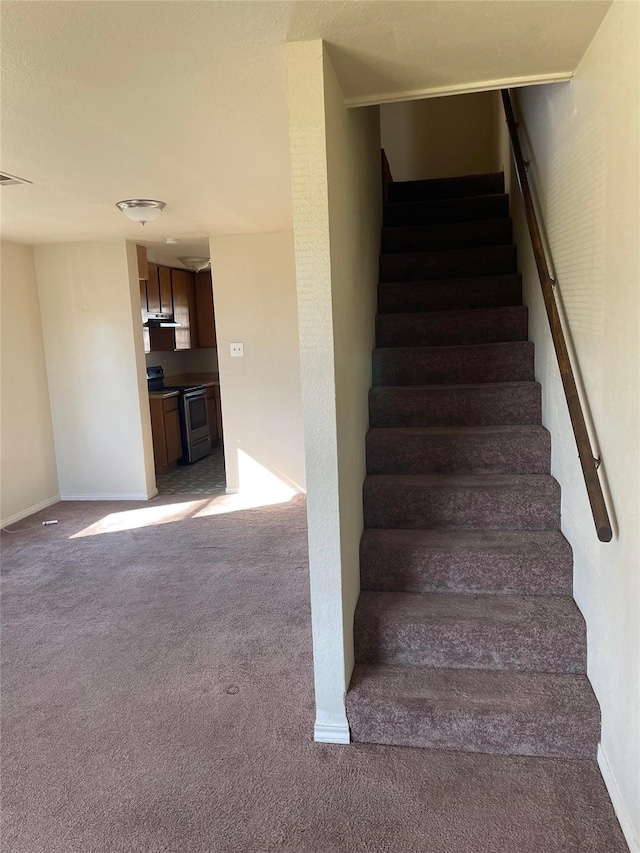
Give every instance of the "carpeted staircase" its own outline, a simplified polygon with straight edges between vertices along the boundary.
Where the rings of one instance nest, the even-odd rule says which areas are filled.
[[[346,700],[353,741],[508,754],[594,759],[599,738],[600,712],[587,677],[585,623],[572,598],[572,551],[560,531],[560,486],[550,475],[550,435],[541,425],[541,388],[534,380],[534,346],[528,340],[527,320],[502,173],[391,184],[385,208],[367,454],[368,475],[364,485],[365,529],[361,545],[361,593],[355,616],[356,666]]]

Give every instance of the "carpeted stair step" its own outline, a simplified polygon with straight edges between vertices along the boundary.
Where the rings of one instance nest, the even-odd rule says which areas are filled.
[[[556,480],[548,475],[367,475],[363,486],[364,528],[442,529],[535,530],[559,529],[560,520],[560,488]]]
[[[378,348],[399,347],[417,347],[440,346],[518,341],[526,341],[528,336],[528,309],[524,306],[510,306],[497,308],[403,314],[399,313],[378,314],[376,318],[376,344]]]
[[[383,229],[381,241],[381,253],[391,253],[423,252],[429,250],[442,250],[502,245],[512,243],[512,221],[508,218],[501,218],[449,224],[419,225],[410,225]]]
[[[550,471],[551,444],[549,431],[538,425],[513,425],[482,427],[422,427],[416,428],[394,427],[369,429],[366,439],[366,462],[368,474],[544,474]]]
[[[369,529],[364,531],[360,545],[361,589],[373,591],[440,592],[472,594],[572,595],[573,560],[571,547],[560,531],[457,531],[435,530]]]
[[[515,245],[494,245],[474,248],[383,254],[379,258],[380,282],[394,282],[487,276],[517,273],[517,249]]]
[[[589,681],[584,675],[506,672],[451,669],[422,669],[367,665],[356,665],[346,700],[348,720],[353,741],[448,750],[572,759],[595,759],[600,735],[600,710]]]
[[[507,425],[512,424],[537,424],[541,422],[541,387],[538,382],[517,382],[447,385],[405,386],[374,386],[369,391],[369,415],[371,427],[471,426]]]
[[[500,172],[444,178],[398,182],[391,182],[388,186],[388,199],[389,203],[424,201],[438,199],[461,198],[484,195],[504,194],[504,174]]]
[[[431,667],[579,673],[586,671],[586,632],[584,620],[572,598],[560,596],[469,595],[363,591],[360,595],[354,617],[355,658],[357,663]]]
[[[473,384],[487,382],[534,381],[534,346],[530,341],[511,342],[441,347],[376,348],[373,353],[373,385],[423,385],[443,383],[450,384]]]
[[[507,275],[483,276],[458,279],[447,279],[381,283],[378,287],[378,310],[380,314],[489,308],[507,306],[518,306],[522,304],[522,281],[520,275],[509,274]]]
[[[398,227],[408,225],[424,225],[463,222],[509,217],[509,198],[506,193],[492,195],[484,195],[473,197],[446,199],[422,202],[398,202],[385,205],[384,212],[384,227]]]

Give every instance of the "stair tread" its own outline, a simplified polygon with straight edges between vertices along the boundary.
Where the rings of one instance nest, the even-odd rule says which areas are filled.
[[[554,627],[561,624],[564,629],[571,624],[583,629],[584,620],[574,600],[570,596],[486,595],[451,593],[420,593],[397,591],[361,591],[357,607],[361,612],[366,610],[368,614],[375,614],[377,620],[384,619],[386,624],[398,629],[409,622],[440,624],[470,622],[484,625],[513,623],[521,627],[528,622],[539,622],[542,627]]]
[[[366,481],[397,486],[411,486],[442,491],[448,488],[452,489],[495,488],[504,489],[549,482],[558,483],[550,474],[415,474],[389,474],[375,475],[371,474],[366,477]]]
[[[379,312],[376,316],[380,318],[385,318],[385,321],[409,319],[416,322],[444,319],[450,320],[465,317],[470,314],[479,318],[488,318],[504,316],[506,314],[512,314],[519,315],[528,310],[524,305],[511,305],[509,306],[493,306],[463,309],[456,308],[430,311],[404,312]]]
[[[433,749],[458,750],[495,754],[543,756],[549,758],[595,759],[600,735],[600,709],[588,679],[584,674],[506,672],[487,670],[415,667],[411,668],[373,664],[356,664],[346,698],[347,715],[353,740]]]
[[[500,254],[505,248],[516,249],[516,245],[510,243],[504,243],[490,244],[483,246],[461,247],[433,249],[429,249],[422,251],[415,250],[400,252],[385,253],[381,255],[381,259],[390,260],[405,256],[440,256],[444,255],[467,256],[484,256],[493,252]],[[497,273],[503,275],[516,275],[515,269],[513,273]],[[476,276],[461,276],[461,278],[473,278]],[[481,277],[491,277],[489,274]]]
[[[389,391],[399,392],[409,394],[421,391],[463,392],[467,390],[475,390],[486,391],[489,389],[502,389],[521,388],[525,386],[540,386],[536,380],[513,380],[508,381],[489,383],[444,383],[417,385],[397,385],[375,386],[371,387],[371,392],[378,393]]]
[[[474,197],[491,194],[504,193],[504,174],[500,172],[488,172],[447,178],[437,178],[390,183],[388,188],[389,196],[388,204],[417,199],[431,200]]]
[[[448,287],[453,287],[470,284],[482,286],[482,284],[494,283],[495,281],[509,283],[516,279],[519,283],[522,274],[515,272],[508,273],[498,273],[481,275],[461,276],[454,278],[442,278],[388,281],[379,282],[379,287],[386,288],[396,286],[416,287],[422,285],[427,286],[442,284]]]
[[[377,663],[408,667],[417,666],[514,671],[584,673],[586,666],[585,621],[572,598],[566,595],[483,594],[442,592],[362,591],[354,615],[355,660],[359,663]]]
[[[405,252],[440,250],[463,248],[477,248],[489,245],[499,245],[512,244],[512,219],[508,216],[490,217],[462,222],[444,223],[414,224],[410,223],[399,225],[386,226],[382,228],[381,254],[395,254]]]
[[[363,537],[381,547],[399,549],[418,548],[424,551],[439,553],[459,552],[516,554],[524,551],[558,549],[570,552],[570,546],[560,530],[529,531],[525,530],[506,531],[494,530],[461,530],[372,528],[364,530]]]
[[[380,353],[385,355],[399,353],[408,353],[414,355],[421,352],[447,351],[471,349],[477,352],[481,349],[494,348],[501,349],[505,351],[509,348],[520,348],[533,349],[533,342],[526,340],[522,341],[502,341],[487,343],[461,344],[452,344],[432,346],[411,346],[389,347],[376,347],[372,353]]]
[[[366,694],[373,701],[391,706],[407,702],[455,709],[459,708],[483,715],[497,711],[529,712],[537,715],[547,710],[554,713],[599,715],[598,704],[587,676],[579,673],[536,673],[508,671],[427,667],[402,667],[379,664],[356,664],[349,689],[349,694]]]
[[[451,530],[435,529],[369,528],[364,530],[360,545],[361,584],[363,590],[475,594],[571,595],[573,567],[571,546],[559,530]]]
[[[459,437],[471,436],[485,437],[495,435],[548,435],[548,429],[538,424],[514,424],[512,425],[459,426],[391,427],[373,427],[369,428],[369,435],[381,435],[416,436],[424,435],[426,437]]]

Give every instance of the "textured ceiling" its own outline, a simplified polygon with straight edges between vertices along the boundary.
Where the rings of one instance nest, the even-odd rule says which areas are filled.
[[[484,81],[573,72],[611,3],[594,0],[538,0],[417,2],[354,0],[346,2],[172,2],[5,2],[1,4],[2,87],[0,169],[32,180],[33,185],[0,188],[3,237],[28,242],[121,238],[141,239],[141,226],[128,222],[113,206],[121,198],[152,197],[168,202],[160,219],[144,227],[145,242],[162,241],[167,235],[194,240],[217,234],[290,228],[291,214],[284,42],[326,38],[348,101],[355,103],[388,99],[439,87],[461,87]]]

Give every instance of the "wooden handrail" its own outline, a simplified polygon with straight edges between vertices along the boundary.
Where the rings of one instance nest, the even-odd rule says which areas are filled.
[[[612,538],[612,530],[597,469],[601,461],[594,457],[563,331],[553,290],[555,283],[549,272],[546,256],[527,175],[527,164],[523,156],[518,135],[518,125],[515,119],[508,89],[502,89],[501,93],[520,187],[523,199],[527,223],[549,323],[576,443],[598,538],[601,542],[609,542]]]

